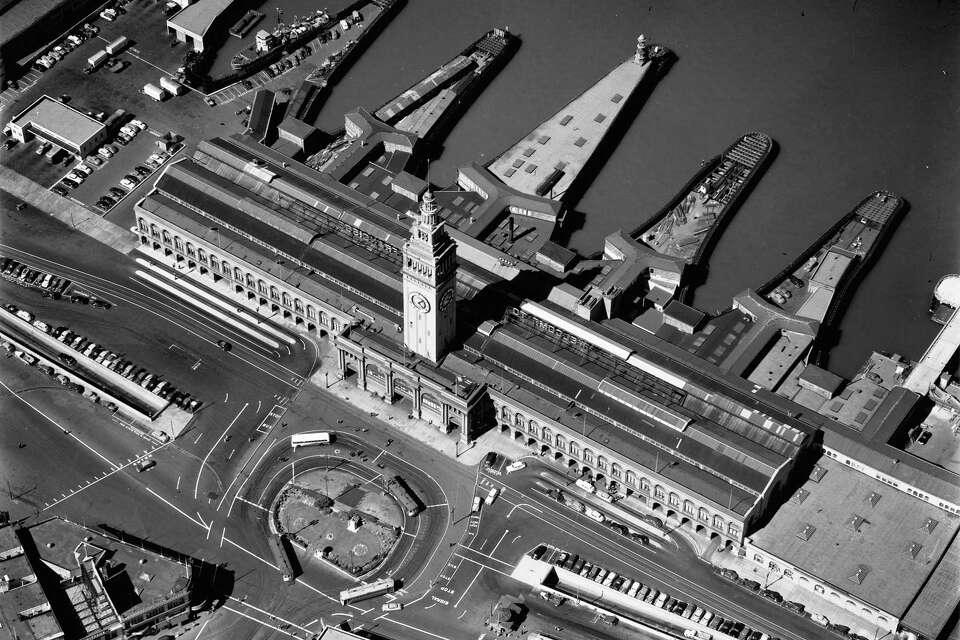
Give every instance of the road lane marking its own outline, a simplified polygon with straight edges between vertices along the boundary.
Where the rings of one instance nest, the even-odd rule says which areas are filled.
[[[199,640],[205,628],[212,618],[208,617],[206,621],[204,623],[200,628],[194,640]]]
[[[239,498],[243,491],[245,485],[263,459],[279,439],[275,439],[264,451],[264,452],[244,479],[237,491],[228,510],[227,517],[230,517],[234,503]],[[224,494],[224,498],[229,494],[233,484],[240,476],[243,472],[243,467],[234,478]],[[223,503],[223,498],[220,504],[218,504],[217,510],[219,511]]]
[[[494,546],[490,553],[491,557],[493,557],[497,549],[504,539],[509,532],[509,529],[505,529],[503,533],[498,541]]]
[[[485,567],[481,567],[477,573],[469,583],[466,588],[462,593],[460,597],[454,605],[454,608],[458,608],[463,600],[466,596],[470,589],[479,577]]]
[[[269,509],[259,504],[238,496],[234,499],[258,508],[266,512],[269,512]]]
[[[152,488],[148,487],[145,490],[163,502],[199,527],[206,529],[208,527],[202,522],[195,519],[168,500],[157,493]]]
[[[258,607],[245,601],[240,600],[232,596],[228,596],[228,599],[242,604],[247,607],[265,615],[270,616],[270,618],[281,622],[288,625],[293,626],[306,632],[310,631],[305,627],[301,626],[289,620],[283,618],[264,609]],[[347,616],[351,614],[343,614]]]
[[[431,637],[437,638],[440,640],[448,640],[448,636],[441,636],[425,630],[394,619],[385,614],[385,615],[378,617],[377,620],[384,620],[407,628],[421,633]]]
[[[245,403],[244,405],[223,432],[215,443],[210,449],[202,461],[198,471],[195,486],[195,492],[194,497],[197,498],[198,494],[200,478],[209,458],[213,451],[243,413],[249,404],[250,403]]]
[[[299,638],[296,634],[290,632],[256,618],[231,607],[229,605],[223,604],[222,608],[229,611],[258,623],[274,630],[285,634],[293,638]]]

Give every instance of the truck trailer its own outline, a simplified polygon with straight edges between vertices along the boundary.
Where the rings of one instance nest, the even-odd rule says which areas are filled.
[[[143,93],[159,102],[163,101],[167,96],[167,91],[153,84],[148,83],[143,88]]]
[[[90,71],[94,71],[103,65],[109,57],[109,55],[106,50],[100,50],[88,58],[88,64],[87,69]]]
[[[125,36],[120,36],[108,44],[105,49],[106,52],[111,55],[115,55],[125,49],[129,44],[129,39]]]
[[[160,87],[175,96],[178,96],[185,92],[185,87],[178,82],[165,76],[162,76],[159,81]]]

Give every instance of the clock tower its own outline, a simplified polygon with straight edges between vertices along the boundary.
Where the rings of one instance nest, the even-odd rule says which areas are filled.
[[[410,238],[403,246],[403,264],[404,344],[408,349],[434,363],[441,360],[454,337],[456,328],[456,310],[455,291],[457,264],[456,245],[447,232],[443,221],[438,218],[439,207],[433,194],[428,190],[424,195],[415,219]]]

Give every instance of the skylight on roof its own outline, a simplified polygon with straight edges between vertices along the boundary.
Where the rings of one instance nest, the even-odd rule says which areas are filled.
[[[922,548],[922,544],[915,542],[910,542],[907,546],[906,551],[911,557],[916,558]]]
[[[849,577],[848,575],[848,580],[857,584],[862,584],[864,580],[871,570],[869,566],[865,565],[857,565],[853,573]]]
[[[872,492],[867,496],[866,501],[873,507],[875,507],[881,498],[881,494],[876,492]]]
[[[859,532],[861,527],[866,520],[861,516],[857,514],[851,514],[851,515],[844,524],[849,527],[855,532]]]
[[[812,536],[816,530],[816,527],[808,523],[803,523],[803,525],[797,533],[797,537],[804,541],[808,541]]]
[[[920,528],[928,533],[932,533],[938,524],[938,521],[929,517],[924,520]]]
[[[811,471],[809,479],[814,482],[819,482],[823,478],[826,473],[826,469],[816,463]]]
[[[810,494],[808,490],[801,488],[796,491],[791,498],[792,501],[797,504],[802,504]]]

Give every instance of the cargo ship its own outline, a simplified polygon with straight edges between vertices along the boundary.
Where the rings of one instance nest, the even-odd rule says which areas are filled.
[[[689,266],[697,266],[708,252],[720,229],[767,164],[773,149],[773,140],[765,133],[753,132],[743,136],[720,155],[708,161],[680,193],[668,205],[649,220],[630,233],[631,237],[664,255],[685,260]]]
[[[897,195],[884,191],[876,191],[866,198],[834,225],[808,249],[770,281],[758,288],[756,292],[772,305],[796,317],[820,322],[822,326],[831,325],[841,309],[846,292],[854,285],[876,253],[905,208],[905,201]]]

